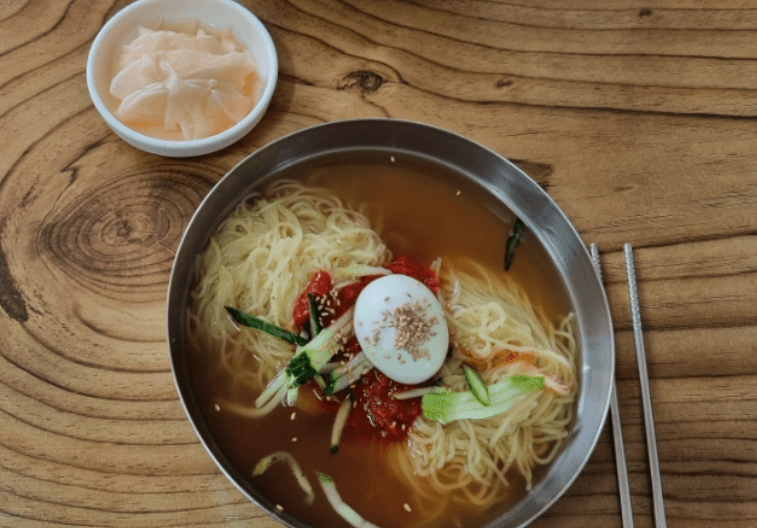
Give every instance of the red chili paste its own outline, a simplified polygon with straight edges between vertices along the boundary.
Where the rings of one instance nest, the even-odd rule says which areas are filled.
[[[312,293],[317,297],[326,297],[330,292],[332,288],[332,280],[327,271],[317,271],[307,285],[304,292],[300,296],[295,303],[293,311],[294,324],[300,329],[309,319],[308,293]]]
[[[336,319],[354,305],[361,291],[372,281],[381,276],[370,276],[364,277],[358,282],[343,287],[336,291],[337,302],[332,295],[332,280],[327,271],[319,270],[313,277],[295,303],[293,311],[294,324],[300,329],[309,319],[308,292],[312,294],[335,312],[333,314],[327,311],[320,314],[320,321],[323,327],[327,327]]]
[[[362,383],[358,382],[354,390],[355,402],[355,409],[351,414],[348,424],[350,431],[362,438],[374,436],[389,442],[396,442],[405,439],[411,426],[421,411],[421,400],[417,398],[406,400],[397,400],[391,396],[395,391],[401,392],[412,387],[391,380],[374,368],[362,378]]]
[[[425,284],[433,293],[438,293],[441,282],[437,274],[428,267],[422,265],[407,255],[400,255],[385,267],[389,269],[394,273],[406,275],[414,278]]]

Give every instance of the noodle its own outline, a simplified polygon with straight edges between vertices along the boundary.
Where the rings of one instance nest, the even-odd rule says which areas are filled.
[[[282,327],[290,325],[293,306],[312,274],[319,270],[329,271],[354,265],[379,266],[389,261],[391,254],[363,214],[345,207],[339,199],[326,190],[309,188],[296,182],[284,180],[272,185],[266,198],[261,198],[252,204],[242,203],[224,223],[210,241],[201,264],[200,279],[192,292],[198,320],[214,337],[229,345],[221,348],[217,365],[234,378],[232,384],[249,383],[249,379],[237,379],[245,369],[256,362],[255,380],[250,387],[260,390],[294,353],[291,345],[261,332],[238,332],[228,318],[224,307],[230,305]],[[249,361],[254,351],[256,361]]]
[[[430,266],[443,282],[438,294],[449,329],[452,354],[440,369],[441,386],[458,393],[468,389],[462,363],[475,367],[488,386],[510,376],[544,376],[544,388],[528,394],[503,414],[484,419],[450,421],[447,425],[419,416],[409,430],[407,443],[392,445],[382,456],[391,472],[403,479],[413,491],[413,508],[430,523],[443,517],[454,503],[464,502],[468,511],[482,511],[504,498],[516,479],[532,489],[535,467],[547,465],[558,455],[570,423],[577,389],[576,368],[577,345],[570,314],[555,326],[540,308],[532,305],[525,291],[510,277],[497,275],[474,263],[460,262],[455,270],[439,257]],[[224,379],[226,394],[216,395],[217,406],[241,416],[255,418],[267,414],[281,399],[268,394],[258,410],[253,404],[271,379],[287,364],[295,348],[286,342],[259,331],[240,331],[227,316],[224,306],[230,306],[291,331],[294,304],[315,272],[322,270],[339,277],[338,286],[355,283],[355,277],[344,271],[351,266],[384,266],[392,255],[364,214],[348,207],[328,190],[311,188],[286,179],[271,186],[267,195],[239,205],[211,239],[200,261],[188,322],[190,338],[214,354],[210,361],[215,375]]]
[[[529,395],[504,414],[481,420],[458,420],[444,425],[419,416],[409,435],[409,450],[399,454],[407,459],[398,464],[401,473],[408,482],[419,482],[418,476],[428,476],[425,482],[439,493],[461,492],[466,500],[485,506],[509,483],[505,476],[513,466],[525,478],[527,490],[533,485],[533,467],[550,463],[558,453],[572,417],[572,407],[576,391],[575,363],[577,347],[572,331],[572,316],[567,316],[556,330],[543,313],[532,306],[523,290],[507,277],[501,278],[473,263],[474,272],[470,274],[450,269],[440,269],[443,286],[443,304],[452,336],[453,356],[442,368],[442,385],[456,392],[468,390],[461,363],[475,364],[488,386],[512,375],[545,375],[545,389]]]

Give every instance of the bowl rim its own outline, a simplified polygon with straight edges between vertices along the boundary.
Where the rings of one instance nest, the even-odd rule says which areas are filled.
[[[135,19],[134,24],[139,24],[138,12],[144,8],[172,0],[138,0],[120,10],[109,19],[98,32],[89,50],[86,65],[86,80],[89,93],[95,107],[111,129],[131,144],[150,152],[174,156],[187,156],[212,152],[225,147],[239,139],[253,128],[265,112],[271,101],[278,79],[278,56],[272,37],[262,22],[245,6],[231,0],[202,0],[202,3],[221,5],[236,12],[241,18],[245,19],[261,38],[269,64],[269,71],[259,98],[245,117],[234,125],[212,136],[191,140],[169,140],[154,137],[138,132],[117,119],[105,103],[98,88],[96,74],[96,64],[99,56],[108,51],[103,47],[111,32],[131,17]],[[235,39],[239,40],[239,35],[235,35]]]
[[[293,528],[313,528],[308,524],[279,510],[252,487],[247,488],[238,480],[239,472],[225,460],[223,453],[214,451],[210,444],[215,444],[207,431],[193,416],[197,405],[183,387],[181,354],[187,351],[176,349],[183,338],[172,323],[179,311],[171,306],[183,297],[186,301],[188,288],[178,291],[183,285],[181,275],[192,274],[176,264],[182,259],[195,264],[198,252],[187,256],[190,232],[205,220],[206,209],[210,208],[220,195],[251,167],[257,171],[261,165],[272,164],[274,175],[284,168],[329,154],[325,151],[291,161],[287,159],[297,148],[310,148],[329,131],[341,139],[352,138],[357,127],[369,130],[371,139],[377,135],[377,130],[387,128],[390,137],[394,128],[403,132],[403,138],[424,133],[436,138],[472,148],[477,154],[496,159],[507,172],[518,179],[516,187],[527,191],[526,208],[515,204],[501,192],[493,193],[496,198],[523,220],[549,254],[568,291],[573,306],[591,307],[588,311],[598,317],[589,324],[577,313],[581,355],[577,368],[582,390],[588,376],[594,376],[599,386],[598,405],[591,409],[582,409],[584,395],[581,390],[577,397],[573,428],[556,459],[549,464],[547,472],[526,497],[481,528],[525,527],[551,507],[576,480],[588,462],[598,442],[608,416],[615,371],[615,339],[609,304],[603,285],[586,246],[575,228],[554,201],[532,178],[503,156],[491,149],[459,134],[432,125],[408,120],[380,118],[359,118],[324,123],[297,130],[267,144],[241,160],[219,180],[203,199],[192,216],[182,236],[171,271],[167,295],[166,326],[169,353],[174,381],[182,405],[193,428],[216,465],[243,495],[279,521]],[[573,240],[574,258],[579,260],[572,265],[557,259],[543,238],[546,233],[552,238],[567,236]],[[560,459],[565,466],[567,446],[579,445],[579,460],[567,458],[571,473],[566,477],[558,473],[559,484],[547,486],[547,480]],[[534,229],[533,215],[524,216],[524,210],[545,204],[551,218],[560,224]],[[227,205],[224,214],[215,208],[211,216],[215,224],[203,239],[203,245],[221,222],[247,194],[236,192],[233,206]],[[604,358],[603,369],[593,373],[587,365],[584,352],[595,348]],[[392,138],[386,145],[365,150],[382,150],[388,152],[407,152]],[[576,423],[583,410],[593,420],[591,430]],[[264,175],[247,184],[248,189],[264,185],[271,180]],[[587,291],[589,295],[578,295],[576,284]],[[569,280],[568,271],[579,275],[575,281]],[[542,201],[529,204],[529,200],[535,197]],[[523,507],[526,503],[533,508],[524,512]],[[484,191],[491,192],[489,186],[484,186]]]

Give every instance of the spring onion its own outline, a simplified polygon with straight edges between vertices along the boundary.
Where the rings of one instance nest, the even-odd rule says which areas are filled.
[[[425,417],[445,424],[452,421],[463,419],[482,419],[504,413],[530,393],[544,388],[544,377],[518,376],[510,376],[488,387],[491,400],[491,405],[487,407],[481,404],[478,400],[470,391],[458,392],[439,392],[427,394],[422,398],[422,410]]]
[[[354,403],[354,396],[350,393],[342,402],[336,414],[332,430],[331,439],[330,453],[335,455],[338,451],[341,437],[347,422],[349,415],[352,410]]]
[[[273,324],[236,309],[226,306],[227,311],[235,321],[244,326],[256,329],[299,346],[303,346],[307,344],[307,340],[300,336],[290,332]]]
[[[487,407],[491,405],[491,401],[488,387],[487,386],[477,371],[467,365],[463,365],[464,368],[465,378],[471,393],[481,404]]]
[[[325,494],[329,502],[336,512],[349,524],[355,528],[380,528],[363,518],[352,508],[343,501],[337,490],[332,478],[322,473],[317,472],[318,479]]]
[[[266,471],[273,465],[281,461],[286,462],[290,467],[298,483],[306,495],[306,505],[312,505],[315,499],[315,495],[313,489],[296,460],[288,451],[277,451],[260,460],[253,470],[253,477],[262,475]]]
[[[506,247],[504,263],[505,271],[508,271],[513,261],[516,248],[522,238],[525,227],[524,223],[518,218],[517,218],[510,235],[506,243]]]

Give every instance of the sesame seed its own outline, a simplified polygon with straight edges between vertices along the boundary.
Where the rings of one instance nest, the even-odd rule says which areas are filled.
[[[275,506],[278,511],[283,511],[284,509],[280,504],[276,504],[276,506]]]
[[[293,420],[295,420],[296,412],[292,412],[290,419]]]
[[[461,192],[459,189],[456,193],[456,196],[458,196],[462,193]]]
[[[297,442],[297,437],[293,437],[292,440],[292,442]]]
[[[408,505],[410,504],[405,503],[404,505],[404,509],[408,512],[410,512],[412,511],[410,506]]]
[[[220,412],[221,409],[219,405],[217,404],[215,404],[214,407],[216,412]]]

